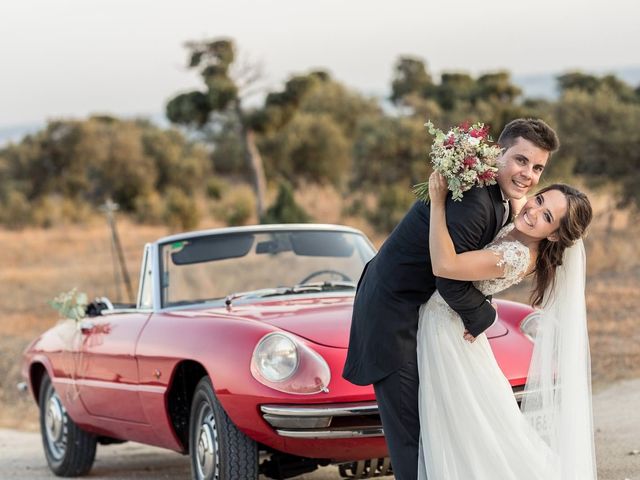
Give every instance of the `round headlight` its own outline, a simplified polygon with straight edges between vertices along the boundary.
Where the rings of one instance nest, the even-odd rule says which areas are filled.
[[[253,356],[254,363],[262,376],[267,380],[273,382],[280,382],[287,379],[296,371],[299,361],[298,351],[295,342],[285,335],[278,333],[273,333],[264,337],[256,347]]]
[[[524,318],[520,325],[520,329],[524,335],[528,337],[534,343],[539,326],[542,315],[540,311],[536,310],[528,315]]]

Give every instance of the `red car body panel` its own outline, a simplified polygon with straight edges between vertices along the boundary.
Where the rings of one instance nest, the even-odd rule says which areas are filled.
[[[194,306],[116,311],[85,319],[90,323],[81,332],[72,321],[63,322],[44,333],[27,348],[22,369],[32,391],[36,396],[42,370],[46,371],[71,418],[82,428],[99,435],[150,444],[185,453],[185,446],[175,428],[169,410],[169,393],[181,364],[188,362],[201,366],[210,377],[217,398],[226,413],[239,430],[260,444],[276,451],[303,457],[346,461],[388,456],[383,436],[322,439],[296,438],[279,434],[264,418],[261,406],[337,405],[375,401],[373,388],[353,385],[342,378],[342,371],[346,357],[354,296],[351,291],[338,293],[306,292],[301,294],[236,300],[229,306],[208,307]],[[253,351],[264,336],[272,332],[287,332],[322,357],[330,369],[331,377],[327,391],[308,395],[284,393],[266,386],[254,378],[250,369]],[[521,320],[533,310],[522,304],[497,300],[500,319],[487,332],[496,359],[512,386],[524,385],[533,345],[519,330]]]
[[[259,408],[262,404],[309,404],[369,401],[375,399],[372,387],[356,386],[343,379],[341,374],[346,356],[353,295],[323,295],[292,299],[264,301],[224,308],[179,310],[152,314],[127,313],[96,317],[93,331],[81,335],[82,353],[65,352],[59,332],[64,326],[56,327],[38,339],[27,352],[27,363],[40,362],[44,364],[70,415],[81,427],[98,434],[184,451],[168,416],[166,394],[177,365],[185,359],[203,364],[211,378],[218,398],[226,412],[239,429],[256,441],[279,451],[312,458],[329,458],[335,461],[382,457],[388,455],[383,437],[352,439],[298,439],[279,436],[262,417]],[[250,354],[264,334],[279,330],[285,330],[299,337],[325,359],[331,370],[330,392],[301,396],[275,391],[257,382],[250,373]],[[517,330],[517,325],[531,309],[512,302],[498,301],[501,320],[488,331],[490,342],[499,364],[512,385],[524,384],[532,347],[531,342]],[[74,371],[74,362],[81,375]]]

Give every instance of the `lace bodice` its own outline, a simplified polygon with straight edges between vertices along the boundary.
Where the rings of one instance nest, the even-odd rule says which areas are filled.
[[[477,289],[481,291],[484,295],[493,295],[506,289],[509,287],[518,283],[523,279],[530,263],[530,251],[525,245],[518,241],[503,239],[514,227],[512,222],[500,230],[493,241],[484,248],[495,253],[498,266],[504,266],[504,276],[496,279],[477,281],[473,282]]]

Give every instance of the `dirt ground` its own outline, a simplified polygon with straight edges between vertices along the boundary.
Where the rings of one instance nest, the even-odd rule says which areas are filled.
[[[599,480],[640,480],[640,414],[636,408],[640,403],[640,379],[618,382],[596,394],[593,401],[597,460]],[[163,479],[189,478],[189,458],[173,452],[130,442],[121,445],[99,446],[91,479],[100,480]],[[54,477],[47,467],[38,433],[0,429],[0,470],[2,478],[38,480],[50,479]],[[336,480],[341,478],[336,466],[327,466],[319,469],[312,473],[295,477],[299,480]]]

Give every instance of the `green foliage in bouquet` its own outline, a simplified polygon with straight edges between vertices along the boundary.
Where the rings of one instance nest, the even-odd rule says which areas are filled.
[[[69,291],[61,293],[52,300],[48,302],[50,306],[59,312],[61,318],[74,320],[76,323],[86,316],[86,310],[88,303],[88,298],[86,293],[82,292],[78,292],[76,288]]]

